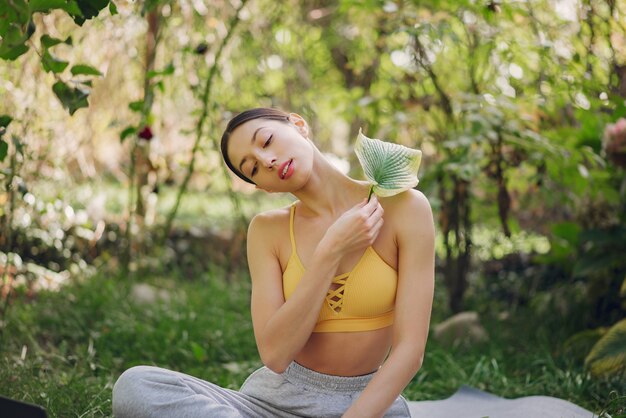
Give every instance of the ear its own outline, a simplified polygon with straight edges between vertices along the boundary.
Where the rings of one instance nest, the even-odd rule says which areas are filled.
[[[289,116],[289,120],[296,128],[300,134],[306,138],[309,138],[309,128],[307,122],[304,120],[305,119],[296,113],[290,113]]]

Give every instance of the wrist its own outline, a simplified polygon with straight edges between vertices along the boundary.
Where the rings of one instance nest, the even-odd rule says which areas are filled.
[[[317,246],[314,252],[313,256],[314,262],[319,263],[323,263],[326,265],[334,267],[338,267],[342,257],[341,251],[337,251],[337,245],[326,239],[322,239]]]

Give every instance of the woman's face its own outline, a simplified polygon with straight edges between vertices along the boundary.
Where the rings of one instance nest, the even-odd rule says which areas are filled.
[[[294,192],[301,188],[309,179],[313,165],[314,151],[313,145],[308,139],[308,126],[302,118],[295,114],[291,114],[289,122],[261,119],[253,119],[237,127],[230,135],[228,146],[228,155],[233,165],[260,188],[270,192]]]

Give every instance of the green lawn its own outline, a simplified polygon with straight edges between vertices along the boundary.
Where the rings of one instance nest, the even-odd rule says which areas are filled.
[[[254,342],[248,308],[249,288],[246,275],[242,272],[240,283],[224,284],[218,270],[192,281],[178,277],[144,277],[147,282],[170,290],[171,302],[146,305],[134,304],[130,295],[131,283],[123,278],[101,275],[68,285],[62,292],[42,292],[33,297],[23,294],[14,299],[5,321],[0,350],[0,394],[42,405],[47,408],[51,417],[98,417],[111,415],[111,388],[118,375],[127,368],[139,364],[152,364],[185,372],[230,388],[238,388],[248,374],[260,365]],[[563,337],[557,330],[537,328],[542,322],[520,315],[505,322],[485,316],[485,325],[491,337],[489,342],[471,349],[447,349],[429,340],[424,366],[404,392],[409,400],[436,399],[449,396],[463,383],[507,397],[542,394],[565,398],[600,413],[606,407],[611,408],[610,399],[618,394],[625,395],[624,384],[618,381],[595,381],[584,372],[579,360],[561,355],[560,342]],[[442,286],[438,287],[433,320],[444,317]]]

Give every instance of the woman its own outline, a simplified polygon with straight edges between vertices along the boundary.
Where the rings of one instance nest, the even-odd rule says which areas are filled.
[[[298,199],[293,205],[257,215],[251,222],[248,232],[248,259],[252,282],[251,310],[256,343],[264,367],[253,373],[237,393],[177,372],[143,366],[132,368],[121,375],[113,390],[113,410],[117,417],[169,416],[202,417],[410,417],[407,404],[400,394],[421,367],[427,338],[434,287],[434,225],[429,203],[422,193],[412,190],[379,200],[373,195],[368,203],[369,184],[349,178],[331,165],[311,141],[309,126],[300,115],[260,107],[241,113],[230,121],[222,138],[222,154],[227,165],[239,177],[270,193],[288,192]]]

